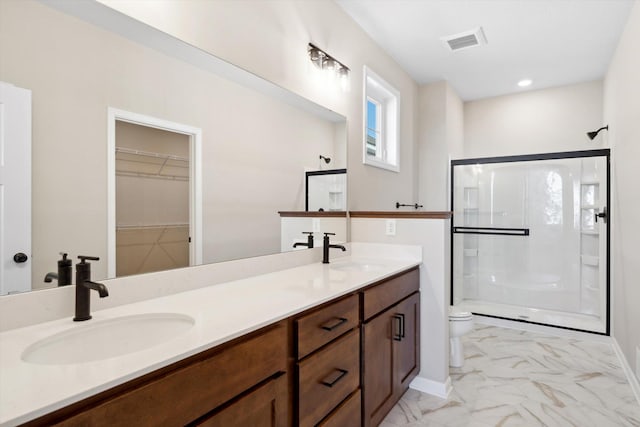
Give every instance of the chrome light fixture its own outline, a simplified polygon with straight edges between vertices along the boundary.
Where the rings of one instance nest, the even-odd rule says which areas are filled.
[[[323,51],[322,51],[316,47],[310,44],[309,47],[309,55],[312,62],[315,65],[320,68],[322,67],[323,60],[325,55]]]
[[[330,73],[334,73],[342,80],[346,80],[348,77],[350,69],[339,61],[316,46],[309,42],[308,47],[308,52],[311,62],[317,67]]]
[[[608,130],[608,125],[605,126],[600,128],[595,131],[587,132],[587,135],[590,140],[592,140],[597,136],[600,131],[604,130]]]

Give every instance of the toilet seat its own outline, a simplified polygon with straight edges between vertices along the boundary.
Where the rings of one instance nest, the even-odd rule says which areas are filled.
[[[473,315],[469,312],[450,312],[449,315],[449,320],[452,321],[464,321],[472,319]]]

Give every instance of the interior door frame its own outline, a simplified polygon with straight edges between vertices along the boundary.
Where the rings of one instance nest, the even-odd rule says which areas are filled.
[[[202,130],[199,128],[146,115],[108,107],[107,140],[107,179],[108,195],[107,208],[108,212],[107,219],[107,274],[110,279],[116,277],[116,160],[115,152],[116,144],[116,122],[121,121],[181,134],[189,136],[190,146],[189,155],[190,159],[189,184],[189,233],[190,237],[189,250],[189,266],[202,264],[203,241],[202,232]]]
[[[450,305],[454,305],[454,232],[455,228],[454,215],[454,194],[455,190],[454,171],[454,166],[494,163],[501,163],[563,159],[593,157],[606,157],[606,207],[607,211],[606,226],[606,252],[605,256],[606,262],[605,276],[606,281],[605,298],[605,333],[540,323],[521,319],[517,319],[481,314],[484,316],[554,327],[558,328],[609,336],[611,335],[611,237],[612,213],[614,209],[611,202],[611,148],[600,149],[520,155],[479,158],[471,158],[450,160],[450,207],[452,214],[450,224]]]

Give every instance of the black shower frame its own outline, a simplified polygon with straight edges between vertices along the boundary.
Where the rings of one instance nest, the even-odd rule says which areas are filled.
[[[540,325],[581,332],[610,336],[610,320],[611,316],[610,295],[610,265],[611,211],[611,184],[610,149],[597,149],[595,150],[588,150],[561,152],[520,155],[451,160],[451,180],[450,185],[451,209],[452,215],[450,223],[450,236],[451,240],[450,249],[451,260],[450,265],[450,305],[454,304],[454,227],[454,166],[477,164],[502,163],[549,160],[589,157],[606,157],[606,170],[607,184],[606,207],[607,211],[606,234],[606,332],[598,332],[525,320],[492,315],[478,314],[482,316]]]
[[[309,211],[309,177],[312,176],[330,175],[347,174],[347,168],[342,168],[340,169],[333,169],[313,171],[309,171],[305,172],[305,211]]]

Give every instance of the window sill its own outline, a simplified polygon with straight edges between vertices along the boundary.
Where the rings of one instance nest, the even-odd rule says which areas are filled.
[[[387,170],[394,172],[399,173],[400,170],[399,165],[396,165],[377,160],[371,157],[367,156],[365,156],[363,162],[363,164]]]

